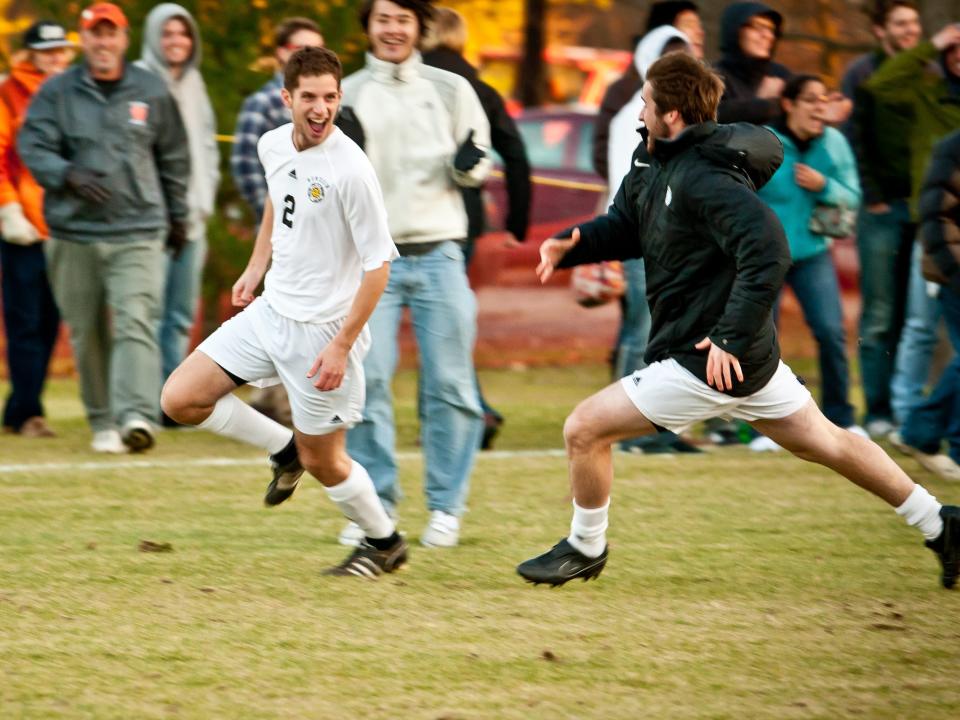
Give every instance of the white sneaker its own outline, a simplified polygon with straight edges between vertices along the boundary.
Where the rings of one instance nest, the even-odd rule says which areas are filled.
[[[845,428],[847,431],[866,439],[870,439],[869,433],[862,427],[858,425],[854,424]]]
[[[95,431],[91,444],[91,448],[94,452],[114,454],[123,454],[129,451],[122,441],[120,433],[115,429]]]
[[[893,431],[888,436],[890,443],[898,450],[915,458],[924,469],[944,479],[952,481],[960,481],[960,466],[947,455],[942,453],[932,454],[924,453],[919,449],[904,442],[898,431]]]
[[[960,482],[960,466],[951,458],[947,455],[942,453],[934,454],[926,454],[918,451],[913,455],[921,466],[930,472],[946,480]]]
[[[767,436],[761,435],[751,441],[748,446],[751,451],[758,452],[774,452],[781,451],[782,447]]]
[[[887,437],[892,432],[896,430],[896,427],[890,421],[883,419],[878,419],[867,423],[865,427],[866,431],[872,439],[879,439]]]
[[[460,521],[458,517],[442,511],[434,510],[426,527],[420,538],[421,544],[427,547],[453,547],[457,545],[459,540]]]
[[[120,433],[123,444],[133,453],[145,452],[153,447],[155,443],[154,429],[152,425],[146,421],[142,419],[135,418],[128,421],[123,425]]]

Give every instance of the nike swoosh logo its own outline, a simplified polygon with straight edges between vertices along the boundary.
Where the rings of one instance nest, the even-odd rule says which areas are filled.
[[[648,167],[651,166],[647,163],[643,163],[638,160],[634,159],[634,166],[638,168]]]
[[[576,569],[571,573],[564,575],[564,577],[569,578],[574,576],[578,573],[589,570],[602,562],[603,558],[597,558],[593,563],[584,566],[578,569]],[[565,567],[573,561],[564,561],[558,569],[558,573],[563,575]]]

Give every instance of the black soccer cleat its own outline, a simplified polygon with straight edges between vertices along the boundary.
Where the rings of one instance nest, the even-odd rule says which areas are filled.
[[[270,457],[273,478],[267,488],[264,498],[265,506],[276,506],[288,499],[294,492],[304,471],[294,446],[292,459],[284,463],[278,461],[277,456],[288,452],[289,447]]]
[[[564,538],[546,553],[530,559],[518,565],[517,572],[528,582],[536,584],[547,583],[555,587],[577,578],[581,578],[585,581],[597,578],[605,566],[608,556],[608,547],[604,547],[602,554],[596,558],[591,558],[578,551]]]
[[[394,572],[406,563],[408,546],[403,538],[398,536],[397,541],[389,548],[385,550],[379,550],[372,546],[366,539],[362,540],[345,561],[338,565],[321,572],[325,575],[340,576],[353,576],[376,580],[381,574]]]
[[[934,540],[926,540],[925,545],[936,553],[941,563],[942,567],[941,582],[944,588],[950,589],[954,587],[960,574],[960,507],[956,506],[946,505],[941,508],[940,513],[944,526],[941,535]]]

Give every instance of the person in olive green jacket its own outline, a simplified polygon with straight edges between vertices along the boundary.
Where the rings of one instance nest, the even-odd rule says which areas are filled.
[[[911,187],[911,214],[916,220],[919,194],[934,145],[942,138],[960,127],[960,24],[949,24],[930,40],[919,43],[915,48],[900,53],[883,63],[864,85],[878,101],[911,105],[915,122],[909,139]]]

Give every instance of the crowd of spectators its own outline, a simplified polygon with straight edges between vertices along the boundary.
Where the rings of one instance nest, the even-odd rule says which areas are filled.
[[[11,390],[2,418],[5,431],[27,437],[53,436],[40,400],[61,316],[68,326],[94,451],[115,453],[150,449],[159,424],[174,424],[159,412],[159,389],[187,351],[206,253],[206,225],[214,210],[220,175],[214,116],[200,70],[201,30],[188,10],[174,3],[159,4],[145,17],[141,60],[128,63],[129,22],[118,6],[100,1],[81,12],[77,48],[58,24],[41,20],[30,27],[0,93],[0,259]],[[807,68],[790,68],[774,60],[786,21],[778,11],[759,2],[733,2],[721,14],[717,68],[726,83],[717,121],[764,125],[784,146],[784,163],[760,195],[784,226],[794,262],[786,278],[817,344],[822,407],[829,420],[852,431],[887,438],[944,476],[960,477],[960,374],[955,361],[935,379],[930,373],[943,322],[955,344],[959,336],[957,136],[960,126],[960,23],[938,29],[926,40],[915,1],[879,0],[868,17],[877,47],[850,63],[837,90]],[[344,80],[340,129],[366,150],[378,173],[400,257],[371,323],[374,347],[368,358],[366,420],[350,434],[351,452],[363,458],[388,509],[398,502],[390,382],[397,359],[396,330],[402,308],[410,308],[421,352],[420,417],[428,502],[436,513],[437,538],[455,537],[475,450],[492,439],[503,419],[484,399],[472,364],[477,305],[463,272],[485,223],[480,189],[490,169],[489,146],[504,160],[510,205],[505,225],[512,247],[527,239],[531,197],[530,168],[519,132],[502,99],[463,57],[467,29],[461,15],[423,0],[379,0],[362,3],[361,21],[370,45],[364,68]],[[653,2],[647,26],[634,40],[634,61],[603,97],[595,127],[594,167],[615,194],[636,146],[645,68],[668,52],[704,57],[704,30],[696,2]],[[288,18],[275,25],[276,74],[242,103],[229,159],[234,185],[259,221],[267,188],[256,148],[261,135],[291,120],[281,97],[283,65],[297,49],[325,44],[320,27],[310,18]],[[855,236],[860,262],[859,368],[867,411],[856,418],[840,290],[830,244]],[[623,323],[614,367],[620,376],[640,368],[649,327],[642,259],[627,263]],[[695,452],[698,448],[669,432],[623,445],[640,452]],[[389,13],[370,14],[374,5],[411,9],[418,20],[413,26],[390,25]],[[259,409],[289,420],[282,396],[261,396]],[[725,441],[743,434],[721,425],[710,436]],[[754,449],[778,449],[764,437],[752,437]],[[438,157],[452,168],[439,174]]]

